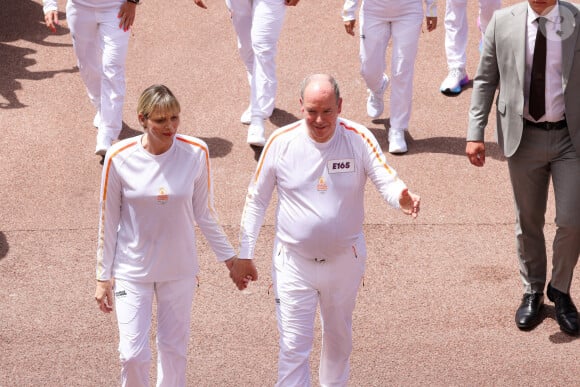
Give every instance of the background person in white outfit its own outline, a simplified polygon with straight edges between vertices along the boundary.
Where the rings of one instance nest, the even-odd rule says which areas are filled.
[[[435,30],[437,23],[436,0],[425,0],[425,12],[420,0],[405,1],[395,0],[363,0],[360,9],[360,71],[368,89],[367,112],[370,117],[377,118],[383,113],[384,107],[383,97],[389,83],[391,83],[390,108],[390,127],[388,135],[390,153],[406,153],[408,148],[403,134],[408,128],[412,105],[414,68],[423,18],[426,14],[427,31]],[[354,36],[355,16],[358,0],[345,0],[343,8],[343,19],[347,33]],[[385,73],[386,65],[386,49],[392,37],[391,75],[390,79]]]
[[[328,75],[317,74],[304,79],[301,91],[301,109],[304,119],[279,129],[270,136],[261,155],[255,174],[249,187],[241,223],[240,253],[231,270],[232,277],[241,289],[245,287],[247,278],[257,280],[257,273],[252,260],[256,243],[266,210],[276,187],[278,195],[276,233],[272,268],[280,342],[277,386],[310,386],[309,356],[313,343],[315,314],[319,304],[323,332],[319,377],[321,386],[346,386],[349,378],[349,359],[352,348],[352,315],[359,285],[364,272],[366,259],[366,245],[362,228],[364,216],[364,193],[366,181],[369,177],[387,203],[414,217],[418,215],[420,199],[417,195],[410,193],[395,171],[388,165],[377,141],[370,131],[361,125],[338,117],[342,102],[336,81]]]
[[[466,69],[466,51],[468,39],[468,29],[467,0],[447,0],[444,23],[445,27],[445,48],[448,70],[448,75],[442,83],[440,87],[440,91],[445,94],[454,95],[460,93],[463,87],[469,83],[469,78]],[[478,0],[479,6],[478,24],[481,34],[481,39],[479,45],[480,52],[484,32],[494,12],[501,7],[501,0]]]
[[[143,135],[123,140],[113,145],[106,154],[101,183],[99,232],[97,255],[97,284],[95,298],[101,310],[108,314],[113,308],[113,292],[120,339],[119,345],[123,386],[148,386],[151,351],[149,346],[153,299],[157,300],[157,386],[185,386],[186,359],[192,304],[198,267],[195,238],[195,223],[199,226],[219,260],[231,267],[236,255],[219,224],[213,204],[213,190],[207,145],[199,139],[178,134],[180,105],[169,89],[161,85],[154,85],[143,91],[138,104],[139,120],[145,130]]]
[[[239,54],[246,68],[247,76],[250,86],[250,105],[241,117],[241,123],[249,124],[247,141],[250,145],[265,146],[265,133],[264,120],[271,116],[275,106],[275,99],[277,87],[276,68],[275,62],[278,42],[283,24],[286,10],[286,6],[295,6],[300,0],[226,0],[226,4],[231,13],[231,19],[237,35]]]
[[[91,102],[97,111],[92,124],[98,129],[95,154],[103,156],[111,145],[113,140],[117,139],[122,129],[122,117],[125,92],[125,63],[130,35],[129,31],[135,19],[136,7],[140,0],[68,0],[66,7],[66,14],[81,77],[85,85]],[[58,24],[57,0],[43,0],[46,25],[54,32]]]

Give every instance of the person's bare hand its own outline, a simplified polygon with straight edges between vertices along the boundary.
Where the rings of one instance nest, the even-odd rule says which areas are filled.
[[[437,17],[426,17],[426,23],[427,31],[430,32],[436,29],[437,25]]]
[[[46,25],[53,33],[56,32],[56,28],[59,24],[58,16],[58,12],[56,11],[48,11],[44,16],[45,23]]]
[[[355,35],[354,29],[356,24],[356,20],[350,20],[344,22],[344,26],[347,33],[353,36]]]
[[[466,154],[469,160],[472,165],[480,167],[484,166],[485,162],[485,145],[483,141],[468,141],[466,145]]]
[[[136,10],[137,4],[128,1],[123,3],[118,14],[118,17],[120,20],[119,28],[121,28],[125,31],[128,31],[132,27],[135,20]]]
[[[106,281],[97,281],[96,289],[95,294],[95,299],[101,311],[105,313],[110,313],[113,309],[113,294],[112,292],[113,280]]]
[[[418,217],[418,213],[420,208],[420,197],[417,195],[411,192],[406,188],[401,192],[399,199],[399,204],[401,209],[405,214],[410,215],[414,218]]]
[[[235,283],[239,290],[246,289],[250,281],[255,281],[258,279],[258,275],[256,267],[251,259],[244,259],[234,258],[232,263],[230,268],[230,277],[234,283]],[[228,265],[227,260],[225,265]]]
[[[199,7],[205,9],[207,9],[207,7],[204,2],[203,0],[194,0],[194,3]]]

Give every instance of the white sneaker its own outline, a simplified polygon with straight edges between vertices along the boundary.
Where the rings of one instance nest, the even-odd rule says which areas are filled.
[[[250,124],[249,129],[248,127],[247,143],[251,145],[262,147],[264,146],[266,141],[265,136],[265,129],[262,122],[255,122]]]
[[[251,122],[252,114],[251,110],[251,106],[247,106],[249,107],[243,112],[241,116],[240,121],[242,124],[249,125]]]
[[[100,117],[100,113],[98,110],[93,120],[93,126],[96,128],[98,128],[100,124],[101,119]]]
[[[112,140],[110,137],[106,136],[97,135],[97,142],[95,150],[95,154],[101,156],[105,156],[106,152],[110,148],[112,144]]]
[[[383,113],[384,109],[384,101],[383,99],[384,93],[388,85],[389,81],[388,77],[383,73],[383,82],[381,87],[379,91],[373,92],[369,89],[367,90],[369,94],[367,101],[367,114],[372,118],[377,118]]]
[[[395,154],[399,154],[406,153],[408,149],[407,150],[407,145],[405,139],[405,129],[389,129],[388,137],[389,145],[389,153]]]
[[[440,87],[440,91],[445,94],[459,94],[464,86],[469,83],[469,78],[464,68],[453,68],[449,70],[448,75],[442,83]]]

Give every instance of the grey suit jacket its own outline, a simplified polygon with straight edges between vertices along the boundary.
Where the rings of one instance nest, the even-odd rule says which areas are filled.
[[[506,157],[512,156],[517,150],[521,140],[523,128],[524,89],[527,12],[527,1],[496,11],[486,30],[484,46],[477,72],[474,79],[467,136],[467,141],[483,141],[485,129],[495,93],[499,85],[499,90],[496,102],[497,112],[497,140]],[[577,5],[561,1],[559,2],[562,19],[562,82],[564,90],[565,112],[569,132],[577,152],[580,157],[580,41],[579,37],[580,21],[580,11]]]

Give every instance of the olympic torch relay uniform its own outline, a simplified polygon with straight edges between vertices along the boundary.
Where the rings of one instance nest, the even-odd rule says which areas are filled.
[[[152,282],[172,280],[195,276],[198,271],[194,226],[196,222],[219,260],[224,261],[234,256],[235,252],[218,223],[213,204],[213,188],[211,180],[209,155],[207,145],[200,139],[178,134],[169,150],[160,155],[153,155],[142,148],[140,136],[118,142],[112,147],[105,160],[101,184],[101,209],[97,261],[97,280],[106,280],[112,278],[143,282]]]
[[[80,75],[86,88],[90,101],[97,111],[93,124],[98,128],[97,141],[97,150],[106,150],[112,141],[118,138],[122,128],[122,118],[124,98],[126,93],[125,76],[125,63],[128,50],[130,31],[125,31],[119,27],[120,20],[118,16],[121,7],[127,0],[68,0],[66,6],[67,20],[73,42],[73,47],[77,58]],[[57,0],[43,0],[43,9],[44,13],[57,10]]]
[[[360,72],[369,90],[382,100],[383,95],[390,82],[391,86],[390,105],[390,123],[393,131],[402,131],[408,129],[412,106],[413,82],[415,61],[417,53],[422,24],[425,16],[432,17],[437,17],[437,0],[424,0],[425,10],[421,0],[362,0],[360,8]],[[355,13],[360,0],[345,0],[342,13],[343,21],[349,21],[357,19]],[[392,52],[390,64],[390,77],[385,76],[387,46],[392,38]]]
[[[364,214],[364,187],[368,176],[389,204],[397,209],[400,194],[406,186],[387,163],[379,145],[370,131],[363,126],[338,117],[334,136],[324,144],[311,140],[304,120],[276,130],[266,144],[247,194],[241,225],[239,258],[252,258],[261,225],[274,189],[278,192],[276,235],[273,257],[272,273],[276,298],[278,327],[280,334],[280,349],[278,367],[278,386],[310,386],[309,355],[312,347],[315,313],[319,302],[323,329],[320,371],[320,383],[324,386],[346,386],[349,375],[349,359],[352,348],[352,314],[358,289],[364,270],[366,259],[366,246],[362,229]]]
[[[114,300],[119,332],[119,346],[122,386],[149,385],[151,350],[149,346],[153,301],[157,299],[157,386],[186,386],[185,381],[191,312],[195,288],[195,275],[198,271],[194,224],[197,223],[220,262],[236,255],[218,223],[213,204],[213,193],[208,148],[204,142],[196,138],[177,134],[171,147],[161,155],[152,155],[141,146],[142,135],[115,143],[106,154],[101,183],[101,202],[97,260],[97,280],[114,279]]]

